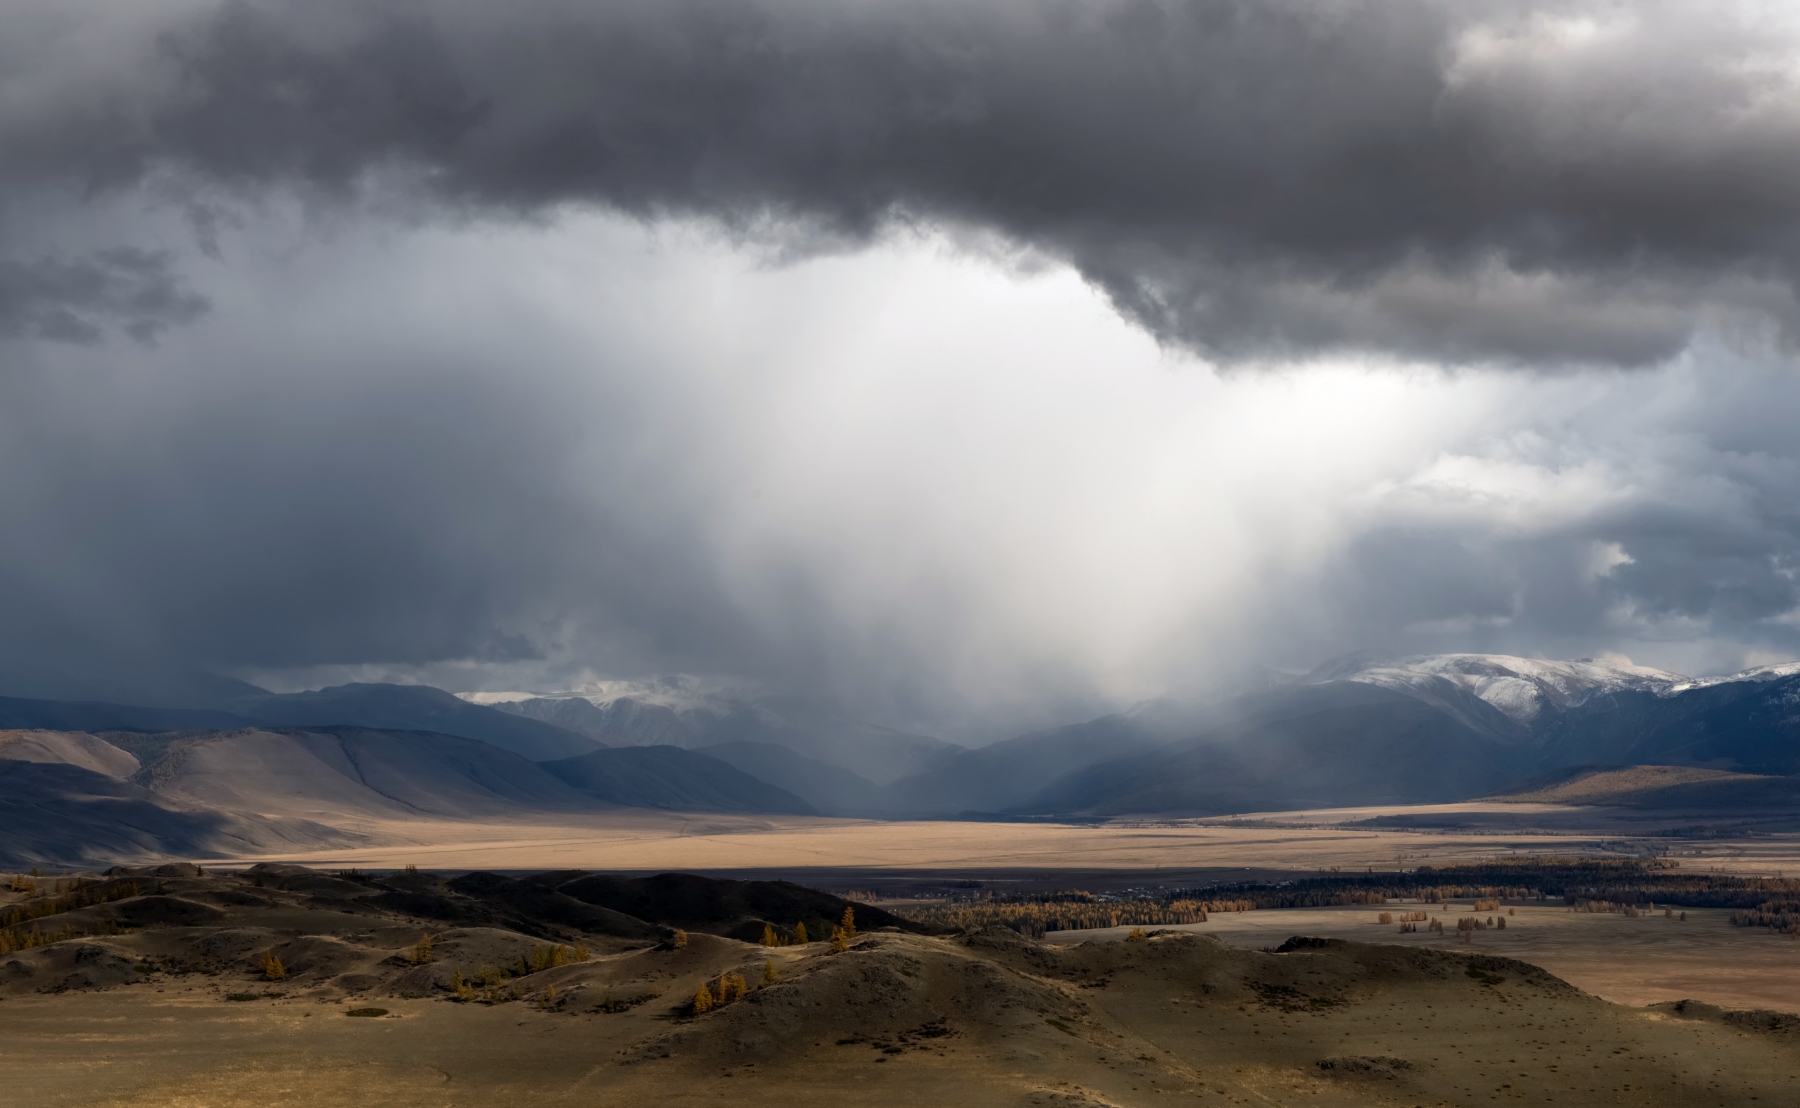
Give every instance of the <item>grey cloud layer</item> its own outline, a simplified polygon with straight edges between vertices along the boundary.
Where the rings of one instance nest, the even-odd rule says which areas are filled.
[[[491,681],[676,672],[739,676],[913,726],[981,717],[1001,729],[1097,711],[1121,692],[1166,690],[1244,660],[1301,666],[1350,648],[1584,653],[1623,646],[1644,660],[1699,670],[1800,651],[1800,458],[1792,441],[1800,384],[1782,358],[1722,351],[1793,339],[1797,164],[1793,25],[1740,8],[1582,3],[777,3],[146,3],[16,5],[0,38],[0,544],[0,670],[21,659],[91,666],[100,643],[132,660],[264,669],[372,665]],[[1159,365],[1117,321],[1086,364],[1057,360],[1088,300],[1034,300],[1030,319],[968,320],[1001,296],[944,304],[886,271],[926,265],[893,226],[940,225],[1068,261],[1159,338],[1231,360],[1349,351],[1549,367],[1601,361],[1644,372],[1360,379],[1357,387]],[[882,242],[871,254],[761,271],[695,225],[795,257]],[[889,332],[887,298],[933,309]],[[585,212],[596,207],[648,218],[650,231]]]
[[[118,71],[46,93],[0,119],[10,177],[105,186],[168,168],[235,185],[303,181],[331,192],[392,173],[442,202],[518,212],[589,202],[643,214],[703,214],[796,250],[861,240],[899,219],[946,222],[983,229],[1071,262],[1160,338],[1231,360],[1357,349],[1416,357],[1541,365],[1657,363],[1680,351],[1699,329],[1790,345],[1800,333],[1795,294],[1800,134],[1793,25],[1774,8],[1490,0],[1235,0],[835,3],[765,0],[324,3],[184,5],[102,37],[104,18],[49,9],[21,27],[67,43],[72,25],[115,50]]]
[[[168,327],[189,322],[206,310],[206,300],[190,290],[173,270],[169,256],[131,247],[117,247],[74,259],[42,257],[28,261],[0,260],[0,337],[87,343],[97,341],[113,326],[141,341],[149,340]]]

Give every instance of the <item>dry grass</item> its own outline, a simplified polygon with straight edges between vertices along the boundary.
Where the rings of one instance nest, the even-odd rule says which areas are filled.
[[[1756,775],[1692,767],[1646,765],[1586,774],[1548,788],[1495,798],[1496,802],[1517,803],[1589,804],[1603,803],[1658,789],[1682,785],[1736,781],[1767,780]]]
[[[1220,868],[1322,869],[1393,869],[1397,858],[1413,864],[1480,860],[1501,851],[1579,852],[1621,837],[1612,824],[1581,833],[1527,829],[1499,836],[1488,830],[1433,832],[1342,829],[1329,824],[1408,810],[1391,808],[1279,814],[1247,827],[1216,821],[1126,821],[1103,825],[969,823],[944,821],[893,822],[794,817],[684,816],[671,813],[630,812],[550,824],[405,821],[360,825],[356,829],[382,845],[307,853],[208,859],[210,865],[286,860],[325,869],[348,867],[395,869],[411,864],[427,870],[569,868],[649,872],[676,870],[761,871],[818,868],[937,871],[1006,870],[1080,871]],[[1520,805],[1467,806],[1472,812],[1502,809],[1508,818],[1530,810]],[[1725,856],[1737,848],[1708,842],[1699,847]],[[1658,839],[1659,846],[1682,848],[1681,840]],[[1790,852],[1800,861],[1800,843],[1789,843]]]
[[[583,970],[623,981],[657,974],[665,998],[634,1006],[471,1005],[380,997],[383,1018],[341,1019],[360,1005],[295,996],[232,1004],[209,979],[173,979],[164,987],[13,997],[0,1006],[8,1103],[26,1108],[55,1105],[211,1108],[230,1106],[601,1105],[898,1106],[956,1104],[959,1108],[1455,1104],[1518,1100],[1574,1106],[1652,1103],[1680,1108],[1782,1102],[1800,1065],[1800,1036],[1605,1004],[1514,964],[1384,948],[1315,949],[1275,955],[1232,949],[1198,937],[1165,936],[1091,945],[1059,955],[1004,935],[967,942],[886,934],[862,937],[844,954],[782,952],[779,982],[696,1018],[673,1013],[670,1002],[771,951],[700,935],[685,949],[608,953]]]
[[[1342,938],[1419,948],[1463,951],[1515,958],[1540,966],[1592,994],[1633,1007],[1690,998],[1726,1007],[1800,1011],[1800,942],[1762,929],[1731,926],[1726,909],[1688,909],[1686,922],[1653,913],[1630,919],[1621,914],[1572,912],[1562,905],[1507,904],[1506,928],[1475,931],[1466,945],[1457,937],[1456,920],[1473,912],[1469,902],[1443,905],[1393,904],[1390,913],[1427,910],[1427,918],[1442,918],[1448,931],[1440,935],[1422,927],[1415,933],[1400,933],[1397,924],[1381,924],[1378,910],[1363,908],[1323,908],[1214,914],[1208,923],[1185,928],[1243,947],[1272,947],[1297,934]],[[1125,935],[1127,928],[1049,934],[1046,940],[1057,946]]]

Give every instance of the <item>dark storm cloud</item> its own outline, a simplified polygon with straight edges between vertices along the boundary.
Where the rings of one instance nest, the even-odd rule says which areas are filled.
[[[83,343],[97,341],[114,326],[140,341],[149,341],[167,327],[191,321],[207,309],[206,299],[191,291],[173,270],[169,255],[130,248],[114,248],[76,259],[39,258],[28,261],[0,260],[0,338],[24,338]]]
[[[1794,25],[1738,7],[1504,2],[667,2],[45,3],[10,9],[0,41],[0,407],[0,664],[92,672],[101,656],[253,671],[369,665],[467,675],[470,686],[681,672],[746,678],[905,725],[983,718],[1040,725],[1251,660],[1301,666],[1352,648],[1595,653],[1623,640],[1718,639],[1729,650],[1800,651],[1800,468],[1791,434],[1800,381],[1756,347],[1793,342],[1799,165]],[[1159,338],[1225,359],[1272,360],[1344,351],[1557,368],[1585,362],[1652,367],[1636,374],[1359,377],[1169,374],[1135,334],[1083,332],[1087,300],[1044,296],[1023,309],[973,282],[953,304],[893,274],[922,263],[900,230],[925,225],[961,243],[1065,260]],[[757,270],[713,229],[764,258],[882,246],[865,258]],[[934,255],[933,281],[975,271]]]
[[[105,186],[169,167],[240,186],[299,181],[333,192],[391,173],[444,202],[525,213],[561,203],[594,203],[645,215],[702,214],[792,249],[859,241],[900,220],[975,227],[1071,262],[1160,338],[1231,360],[1359,349],[1415,357],[1547,365],[1656,363],[1681,350],[1700,327],[1790,344],[1800,332],[1794,292],[1800,144],[1791,80],[1792,28],[1753,7],[1491,0],[1148,0],[852,3],[756,0],[496,4],[326,1],[175,9],[117,76],[5,118],[6,175]]]

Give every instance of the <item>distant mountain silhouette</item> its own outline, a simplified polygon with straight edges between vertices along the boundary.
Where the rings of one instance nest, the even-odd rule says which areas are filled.
[[[475,705],[433,687],[378,684],[350,684],[311,692],[241,696],[228,702],[229,710],[152,707],[122,704],[0,698],[0,729],[39,729],[93,732],[115,730],[158,731],[189,730],[226,730],[260,726],[318,726],[351,725],[375,729],[423,731],[479,740],[534,760],[561,758],[595,750],[603,744],[561,727]]]
[[[1519,775],[1523,760],[1517,750],[1464,724],[1455,714],[1407,695],[1373,686],[1339,682],[1294,690],[1205,735],[1081,769],[1048,786],[1015,808],[1021,812],[1098,815],[1149,813],[1218,814],[1265,810],[1459,800],[1482,794]]]
[[[697,749],[737,743],[776,744],[804,757],[840,767],[879,785],[929,770],[962,752],[964,748],[939,739],[892,730],[849,719],[811,705],[727,700],[680,709],[622,696],[597,706],[584,698],[536,698],[494,705],[499,710],[575,729],[588,736],[616,746],[666,745]]]
[[[1204,814],[1313,807],[1470,799],[1579,766],[1689,765],[1780,777],[1800,773],[1800,665],[1769,667],[1723,678],[1696,680],[1644,667],[1591,661],[1562,662],[1489,655],[1445,655],[1395,660],[1356,658],[1322,667],[1302,682],[1214,706],[1223,723],[1193,737],[1080,768],[1010,808],[1013,812],[1066,814]],[[1692,783],[1660,791],[1658,803],[1728,808],[1739,803],[1783,806],[1792,802],[1794,789],[1779,781]],[[1013,792],[1003,767],[994,767],[985,778],[1003,782],[986,795],[999,801]],[[1025,759],[1017,759],[1019,780],[1032,772]]]
[[[424,731],[483,741],[537,761],[564,758],[592,751],[603,744],[562,727],[469,703],[447,692],[428,686],[381,684],[348,684],[314,691],[289,694],[268,694],[231,701],[228,707],[233,713],[262,723],[289,726],[352,725],[375,729]]]
[[[759,779],[796,795],[823,814],[865,816],[881,812],[888,806],[882,789],[866,779],[838,766],[807,757],[778,744],[768,743],[735,742],[700,748],[697,752],[718,758]]]
[[[688,811],[729,811],[780,814],[816,814],[814,808],[798,796],[762,781],[717,758],[671,746],[608,748],[572,758],[540,763],[543,769],[572,787],[598,799],[625,806],[651,807]]]
[[[1624,663],[1525,659],[1494,655],[1340,659],[1295,682],[1261,681],[1251,692],[1192,708],[1166,701],[973,749],[850,722],[814,709],[747,704],[681,709],[623,697],[599,706],[581,698],[541,698],[488,709],[431,687],[359,684],[283,696],[257,691],[198,708],[0,698],[0,837],[69,859],[101,851],[152,853],[347,842],[355,819],[492,817],[633,807],[696,811],[903,817],[1188,815],[1473,799],[1530,788],[1556,790],[1561,802],[1721,811],[1800,806],[1800,664],[1700,680]]]
[[[0,730],[25,729],[90,732],[116,730],[159,731],[229,729],[254,726],[257,720],[225,711],[135,706],[100,702],[74,702],[0,697]]]

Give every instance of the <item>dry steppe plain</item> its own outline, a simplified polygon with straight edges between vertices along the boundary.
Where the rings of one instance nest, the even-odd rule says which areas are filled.
[[[1122,819],[1095,823],[912,821],[680,813],[625,809],[603,814],[551,818],[370,820],[337,814],[333,825],[364,840],[359,846],[194,859],[223,866],[286,860],[322,868],[353,867],[395,869],[408,864],[431,870],[578,868],[615,872],[803,873],[809,871],[959,874],[1128,872],[1177,878],[1186,873],[1392,869],[1476,861],[1504,854],[1575,854],[1626,848],[1679,858],[1685,868],[1750,873],[1800,872],[1800,833],[1722,837],[1706,827],[1685,835],[1694,817],[1680,813],[1656,814],[1579,805],[1473,802],[1456,804],[1262,813],[1200,819]]]
[[[140,925],[0,957],[0,1077],[9,1104],[26,1105],[900,1105],[1457,1105],[1481,1103],[1728,1105],[1793,1103],[1800,1066],[1800,1020],[1776,1015],[1736,1015],[1699,1003],[1648,1008],[1610,1003],[1527,964],[1451,942],[1406,945],[1323,938],[1255,949],[1295,913],[1215,914],[1219,935],[1177,931],[1040,944],[998,929],[960,936],[865,932],[838,953],[826,942],[773,948],[695,932],[679,947],[668,939],[594,938],[586,959],[523,974],[471,1000],[455,1000],[450,982],[531,954],[548,940],[496,927],[449,927],[396,910],[352,910],[353,883],[321,874],[262,884],[248,873],[160,881],[158,889],[84,912]],[[697,1016],[689,1001],[699,987],[735,971],[751,982],[749,996]],[[1303,921],[1386,940],[1364,911]],[[1548,910],[1517,925],[1519,935],[1556,928]],[[261,955],[280,952],[287,977],[266,981]],[[435,937],[429,963],[412,954],[422,933]]]

